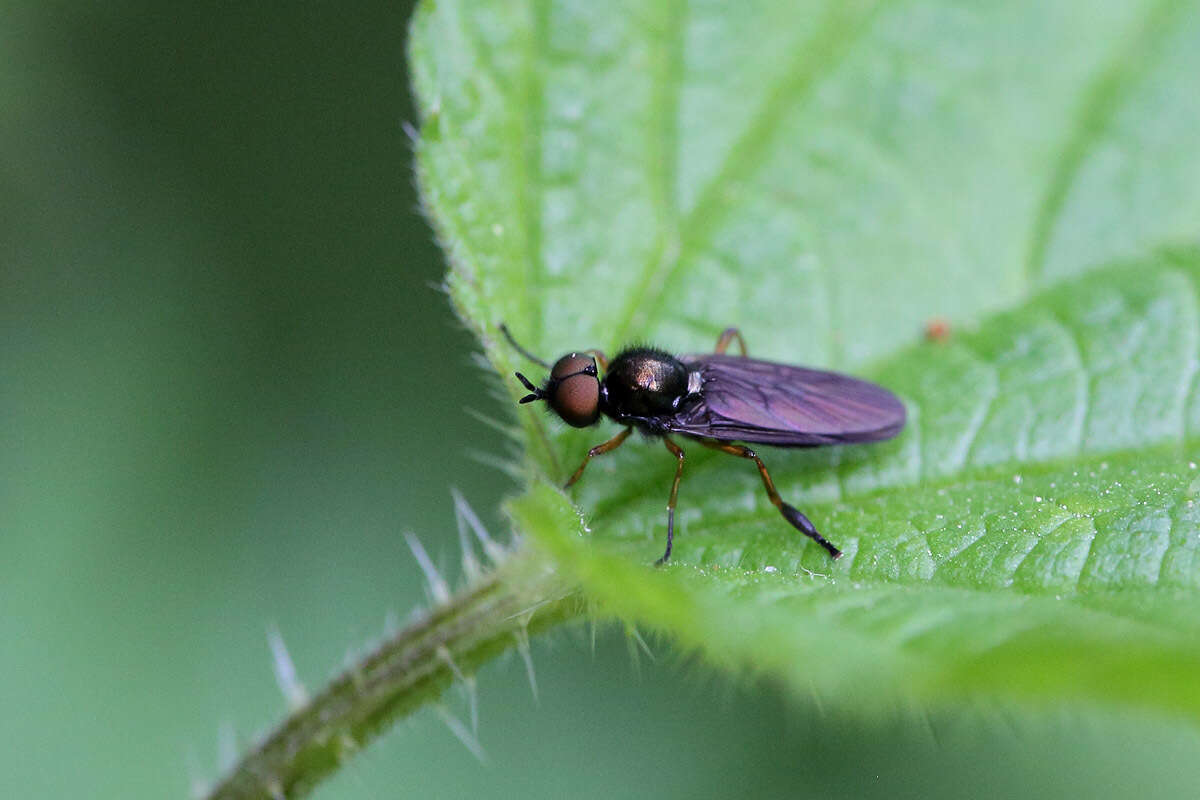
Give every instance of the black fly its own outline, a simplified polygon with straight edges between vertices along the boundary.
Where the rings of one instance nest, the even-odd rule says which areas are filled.
[[[735,441],[781,447],[808,447],[884,440],[896,436],[905,425],[906,409],[893,393],[877,385],[841,374],[747,358],[744,339],[735,327],[724,330],[712,354],[675,356],[653,348],[639,347],[623,350],[610,363],[599,350],[569,353],[550,366],[519,346],[503,324],[500,329],[519,353],[551,371],[544,385],[538,387],[519,372],[515,375],[530,392],[520,403],[544,400],[561,419],[573,427],[589,427],[605,415],[626,428],[613,438],[594,447],[565,484],[569,487],[580,478],[590,459],[619,447],[636,428],[647,436],[659,437],[678,462],[669,498],[667,544],[658,565],[670,559],[676,503],[685,452],[669,438],[670,433],[688,437],[705,446],[755,461],[770,500],[789,523],[821,545],[836,560],[842,552],[823,537],[805,515],[781,499],[765,466],[755,451]],[[736,339],[743,355],[726,355],[725,350]],[[605,372],[601,379],[597,365]]]

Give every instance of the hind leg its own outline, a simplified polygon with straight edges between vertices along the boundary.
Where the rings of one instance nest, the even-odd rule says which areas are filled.
[[[839,558],[842,554],[840,550],[821,535],[810,520],[800,511],[781,499],[764,464],[753,450],[745,446],[707,440],[700,440],[705,446],[743,458],[755,461],[769,499],[791,525],[818,543],[835,559]]]

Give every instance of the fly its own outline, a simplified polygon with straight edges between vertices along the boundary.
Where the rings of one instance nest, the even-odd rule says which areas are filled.
[[[895,437],[905,425],[906,409],[894,393],[872,383],[841,374],[749,358],[743,337],[735,327],[723,331],[712,354],[675,356],[649,346],[623,349],[611,362],[598,350],[567,353],[550,366],[518,345],[503,324],[499,329],[522,355],[549,370],[548,379],[539,387],[517,371],[516,377],[530,393],[518,402],[544,401],[568,426],[591,427],[605,415],[625,428],[614,437],[592,448],[566,483],[567,488],[579,480],[591,459],[620,447],[635,429],[650,437],[659,438],[678,462],[669,497],[666,551],[656,563],[666,563],[672,552],[675,510],[685,453],[670,437],[676,435],[755,463],[769,498],[787,522],[823,547],[836,560],[842,552],[820,534],[808,517],[780,497],[762,459],[747,444],[793,448],[879,441]],[[735,340],[742,355],[725,353]]]

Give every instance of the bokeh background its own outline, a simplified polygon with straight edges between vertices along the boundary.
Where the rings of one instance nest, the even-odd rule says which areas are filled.
[[[423,580],[400,534],[415,531],[450,575],[458,574],[451,485],[459,488],[497,534],[504,529],[495,507],[512,483],[472,454],[504,455],[501,437],[465,410],[501,419],[509,413],[471,358],[474,346],[436,289],[443,263],[418,209],[404,121],[414,121],[405,68],[406,1],[170,4],[134,1],[83,4],[0,2],[0,748],[0,798],[185,797],[194,779],[216,776],[221,740],[241,746],[286,712],[271,671],[266,631],[278,628],[312,689],[424,600]],[[883,710],[878,720],[853,719],[751,681],[723,679],[651,638],[656,660],[634,661],[621,631],[583,627],[533,645],[541,700],[534,702],[519,658],[491,664],[479,678],[481,764],[430,709],[401,724],[316,794],[321,798],[634,796],[723,797],[1189,796],[1200,783],[1200,737],[1183,723],[1079,712]],[[451,692],[447,709],[465,719],[464,698]]]

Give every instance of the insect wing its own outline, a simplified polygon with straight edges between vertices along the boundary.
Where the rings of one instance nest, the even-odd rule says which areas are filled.
[[[681,357],[689,371],[701,373],[700,397],[681,408],[668,424],[669,430],[686,435],[783,447],[800,447],[883,440],[895,436],[904,426],[907,412],[896,396],[880,386],[842,374],[729,355],[712,354]]]

